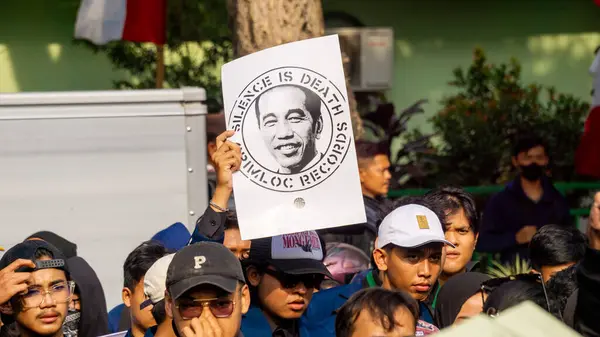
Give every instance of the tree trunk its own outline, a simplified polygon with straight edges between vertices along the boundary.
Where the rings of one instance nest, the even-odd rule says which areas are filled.
[[[286,43],[324,35],[324,21],[321,0],[228,0],[228,7],[230,24],[233,35],[234,57],[241,57],[263,49]],[[359,139],[363,132],[362,121],[358,113],[354,94],[350,88],[348,75],[346,77],[347,95],[348,97],[355,138]],[[348,57],[344,57],[345,64]]]

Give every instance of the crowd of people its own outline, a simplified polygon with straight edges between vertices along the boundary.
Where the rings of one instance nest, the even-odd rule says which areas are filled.
[[[473,197],[458,187],[439,187],[420,197],[408,197],[393,201],[386,199],[391,178],[388,152],[377,144],[360,141],[356,143],[359,172],[367,218],[367,223],[242,241],[232,198],[233,188],[232,177],[242,163],[241,148],[230,140],[233,130],[210,136],[208,148],[212,170],[209,206],[198,220],[191,235],[181,223],[170,226],[134,249],[123,263],[122,303],[108,312],[102,287],[93,269],[77,253],[76,245],[51,232],[35,233],[4,253],[0,261],[0,308],[2,324],[0,336],[70,336],[93,337],[116,333],[120,336],[195,337],[309,337],[420,336],[429,335],[482,314],[494,317],[524,301],[531,301],[585,336],[600,336],[600,193],[596,194],[585,235],[570,223],[566,201],[547,178],[548,150],[540,139],[533,137],[523,138],[515,147],[512,161],[520,174],[505,189],[490,199],[481,218]],[[513,261],[517,255],[532,262],[533,271],[495,279],[481,272],[482,268],[473,259],[474,250],[498,254],[503,261]]]

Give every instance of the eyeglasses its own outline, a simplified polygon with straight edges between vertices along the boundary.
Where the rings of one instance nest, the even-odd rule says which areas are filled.
[[[319,274],[315,274],[293,275],[282,272],[282,271],[265,268],[263,271],[264,273],[274,277],[280,282],[283,288],[290,289],[295,288],[298,284],[302,283],[306,288],[311,289],[319,289],[322,282],[325,276]]]
[[[30,287],[26,292],[21,295],[21,301],[24,308],[29,309],[41,306],[49,295],[54,303],[61,304],[70,302],[70,300],[75,288],[75,284],[72,280],[68,282],[61,282],[53,285],[47,290],[45,290],[41,287]]]
[[[489,279],[481,284],[481,289],[482,303],[485,303],[485,299],[484,295],[493,292],[497,288],[502,285],[510,281],[519,280],[532,282],[536,282],[541,283],[546,303],[546,307],[548,312],[552,312],[550,308],[550,303],[546,288],[541,273],[531,273],[529,274],[523,274],[513,275],[506,277]],[[495,317],[499,315],[498,309],[494,308],[488,308],[488,312],[485,313],[491,317]],[[562,320],[562,315],[559,313],[561,317]]]
[[[213,298],[211,299],[186,299],[182,300],[176,305],[182,318],[185,320],[189,320],[195,318],[200,317],[205,307],[208,307],[212,314],[217,318],[226,318],[231,316],[233,312],[235,304],[234,300],[227,298]]]

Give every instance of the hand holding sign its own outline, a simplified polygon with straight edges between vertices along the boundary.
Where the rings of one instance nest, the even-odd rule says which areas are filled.
[[[220,134],[216,139],[217,150],[213,154],[211,158],[215,166],[217,173],[217,186],[212,199],[212,202],[223,209],[227,208],[228,201],[233,189],[233,173],[240,169],[242,159],[241,158],[241,151],[239,146],[228,139],[233,136],[235,132],[231,130],[229,130]],[[213,208],[217,212],[221,210]]]
[[[366,222],[356,157],[338,36],[329,36],[295,42],[263,50],[232,61],[222,66],[222,81],[225,113],[228,128],[236,131],[241,149],[240,173],[233,176],[236,198],[236,210],[242,238],[251,239]]]

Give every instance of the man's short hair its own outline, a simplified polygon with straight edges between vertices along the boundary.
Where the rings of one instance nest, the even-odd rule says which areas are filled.
[[[298,85],[292,84],[286,84],[284,85],[276,86],[262,93],[256,98],[255,103],[255,112],[257,117],[259,128],[261,127],[259,102],[263,95],[273,90],[280,88],[291,87],[296,88],[302,91],[305,95],[305,105],[306,109],[310,114],[313,120],[313,128],[321,117],[321,100],[319,96],[311,90]]]
[[[371,159],[378,155],[388,155],[388,149],[385,143],[381,142],[374,142],[363,140],[356,140],[355,144],[356,151],[358,160],[365,159]]]
[[[425,195],[425,199],[433,203],[441,205],[445,213],[449,211],[449,215],[454,215],[462,209],[463,209],[467,218],[470,227],[474,233],[478,233],[479,229],[479,215],[477,211],[475,202],[471,194],[468,193],[461,188],[452,186],[441,186],[430,191]]]
[[[526,152],[537,146],[542,146],[547,155],[548,153],[548,147],[545,141],[540,137],[536,135],[530,134],[526,134],[528,135],[523,135],[517,138],[516,142],[514,144],[512,151],[512,156],[514,157],[518,156],[518,154],[522,152]]]
[[[371,163],[375,156],[382,155],[389,156],[389,150],[384,142],[374,142],[362,140],[356,140],[355,145],[359,167],[363,167],[367,166]]]
[[[540,307],[547,311],[547,305],[542,284],[533,280],[513,280],[505,283],[493,290],[486,300],[482,312],[490,314],[496,314],[515,306],[526,301],[532,301]]]
[[[123,265],[124,273],[124,287],[128,288],[133,292],[136,286],[143,278],[150,267],[159,259],[168,253],[167,249],[160,243],[156,241],[150,240],[143,243],[134,249],[127,257]]]
[[[338,310],[335,325],[336,337],[350,337],[353,333],[357,319],[363,310],[367,310],[373,319],[378,320],[386,331],[392,331],[396,325],[395,315],[398,309],[402,307],[406,307],[412,315],[414,320],[415,326],[419,315],[419,307],[417,301],[404,292],[397,290],[387,290],[383,288],[378,287],[372,288],[364,289],[352,295],[348,301]]]
[[[543,266],[557,266],[580,261],[584,256],[586,248],[586,237],[577,228],[571,227],[564,227],[552,224],[544,226],[538,230],[531,240],[529,247],[529,254],[533,267],[539,271]]]

